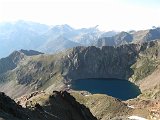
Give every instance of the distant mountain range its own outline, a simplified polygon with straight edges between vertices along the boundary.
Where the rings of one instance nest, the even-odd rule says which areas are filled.
[[[100,47],[105,46],[118,46],[126,44],[134,43],[137,44],[141,44],[145,42],[156,40],[160,39],[160,28],[158,28],[160,27],[146,30],[135,31],[125,32],[123,31],[117,34],[110,37],[102,37],[96,41],[97,42],[93,45]]]
[[[24,49],[35,49],[39,47],[39,46],[45,42],[45,38],[42,36],[41,35],[48,31],[49,27],[46,25],[41,24],[37,23],[27,22],[21,21],[19,21],[15,23],[1,23],[0,26],[0,43],[1,41],[0,48],[0,57],[2,57],[7,56],[7,55],[15,50]]]
[[[101,35],[109,37],[116,34],[116,32],[112,31],[111,31],[107,33],[97,30],[97,26],[90,28],[75,29],[66,24],[62,25],[50,26],[38,23],[32,22],[22,21],[18,21],[14,23],[0,23],[0,40],[1,44],[0,45],[0,58],[9,55],[12,51],[17,50],[24,49],[28,49],[28,50],[32,49],[47,53],[52,53],[63,50],[67,48],[70,48],[83,45],[84,46],[93,45],[93,44]]]
[[[109,32],[99,31],[98,26],[90,27],[92,28],[87,28],[75,29],[66,24],[62,25],[51,26],[43,24],[32,22],[22,21],[18,21],[14,23],[0,23],[0,58],[5,57],[15,50],[25,49],[29,50],[31,49],[46,53],[53,53],[78,46],[95,46],[99,47],[106,46],[118,46],[126,44],[134,43],[138,43],[140,44],[149,41],[160,39],[160,28],[155,28],[146,30],[134,31],[134,30],[127,32],[121,31],[123,32],[107,31]]]

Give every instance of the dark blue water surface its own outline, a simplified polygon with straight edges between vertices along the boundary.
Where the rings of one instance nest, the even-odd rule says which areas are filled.
[[[73,80],[71,84],[72,88],[72,89],[77,90],[82,90],[89,91],[91,93],[96,93],[105,94],[118,98],[122,100],[126,100],[137,97],[141,92],[140,91],[138,87],[132,83],[127,80],[113,79],[81,79],[79,80]]]

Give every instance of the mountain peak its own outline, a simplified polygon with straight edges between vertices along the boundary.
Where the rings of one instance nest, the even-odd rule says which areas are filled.
[[[13,60],[13,59],[17,58],[21,58],[21,59],[25,57],[26,56],[32,56],[36,55],[43,54],[43,53],[37,51],[31,50],[26,50],[20,49],[22,50],[12,52],[8,57]]]
[[[56,31],[59,32],[57,31],[61,32],[59,31],[68,32],[73,31],[73,28],[66,24],[62,24],[64,25],[57,25],[52,28],[52,31]]]
[[[22,53],[23,53],[27,56],[31,56],[36,55],[43,54],[43,53],[33,50],[25,50],[21,49],[21,50],[18,51]]]
[[[132,35],[126,32],[122,31],[122,32],[118,34],[115,36],[117,40],[122,41],[124,41],[131,42],[133,38]]]

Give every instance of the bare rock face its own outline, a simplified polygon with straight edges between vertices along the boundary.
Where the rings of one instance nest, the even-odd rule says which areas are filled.
[[[128,79],[133,72],[130,68],[131,65],[134,64],[138,55],[138,49],[139,46],[132,44],[134,45],[127,45],[115,48],[116,47],[114,47],[105,46],[100,49],[93,46],[85,48],[83,47],[77,47],[72,50],[74,51],[70,53],[68,59],[71,61],[64,61],[65,67],[66,68],[70,68],[67,70],[69,70],[67,74],[66,73],[66,77],[73,79],[90,78],[111,78]]]
[[[54,91],[52,95],[46,94],[44,94],[44,92],[32,94],[31,96],[29,95],[28,99],[19,99],[20,101],[19,100],[17,105],[15,102],[3,93],[0,93],[0,109],[1,113],[0,114],[0,118],[4,119],[5,120],[48,120],[97,120],[91,113],[88,108],[87,108],[83,105],[79,104],[75,99],[75,98],[70,95],[70,94],[66,92],[62,92]],[[22,104],[24,101],[26,104],[25,108],[23,108],[19,105],[18,104]]]

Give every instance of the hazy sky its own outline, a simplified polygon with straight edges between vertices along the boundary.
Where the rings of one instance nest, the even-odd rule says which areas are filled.
[[[143,29],[150,28],[153,26],[160,26],[160,0],[0,0],[0,22],[3,21],[7,21],[26,20],[38,22],[52,25],[63,24],[68,24],[76,28],[87,27],[91,27],[99,24],[99,28],[103,30],[122,30],[139,29]]]

